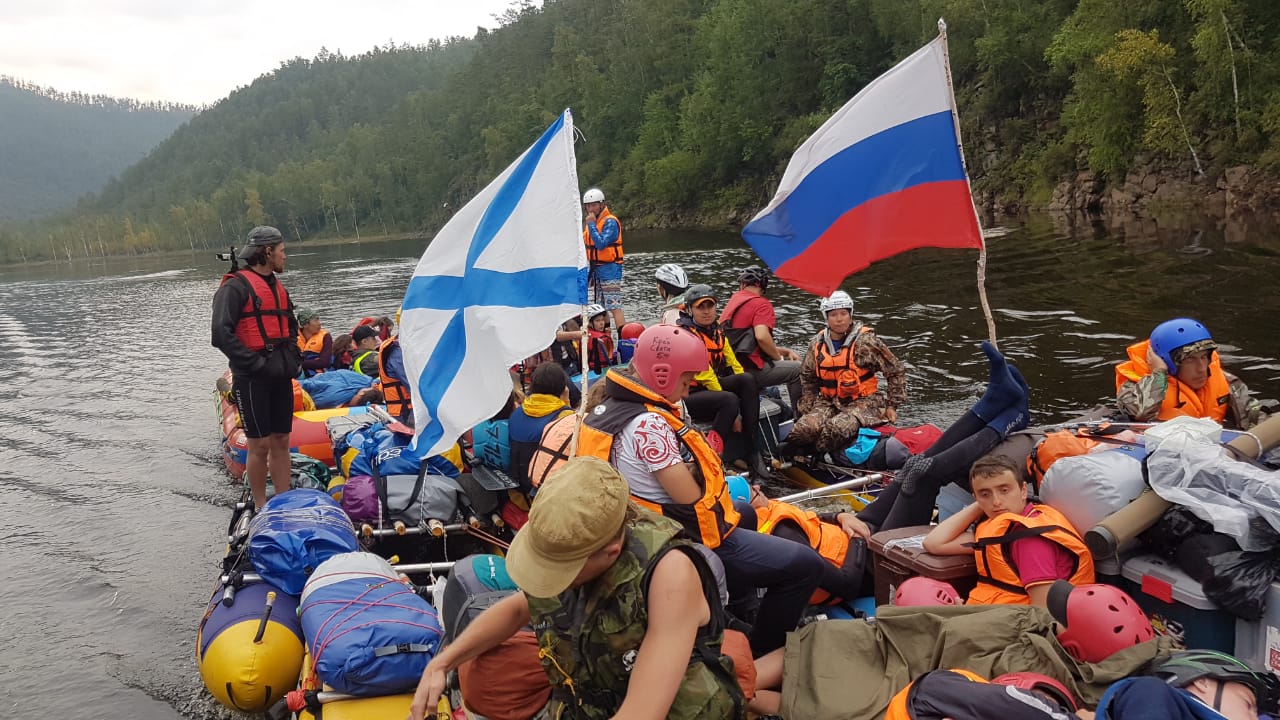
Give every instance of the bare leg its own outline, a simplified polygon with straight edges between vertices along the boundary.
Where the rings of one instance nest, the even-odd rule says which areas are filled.
[[[614,323],[614,329],[615,333],[619,332],[623,325],[625,324],[624,313],[621,308],[614,308],[611,312]]]
[[[772,690],[757,690],[755,696],[747,705],[748,710],[757,715],[767,716],[768,715],[776,715],[779,713],[781,704],[781,692]]]
[[[266,486],[268,459],[268,453],[270,445],[270,438],[247,438],[247,448],[246,471],[255,508],[260,508],[266,501]]]
[[[275,492],[278,496],[291,488],[291,461],[289,449],[290,433],[277,433],[271,435],[266,439],[269,444],[269,463],[270,475]],[[265,478],[262,486],[265,494]]]
[[[760,657],[755,659],[756,675],[756,695],[748,705],[750,711],[759,715],[777,715],[781,705],[781,687],[783,679],[783,663],[785,652],[785,647],[770,652]]]

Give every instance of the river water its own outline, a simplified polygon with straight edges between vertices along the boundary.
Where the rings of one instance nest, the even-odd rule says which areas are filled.
[[[227,717],[203,692],[195,664],[194,633],[216,575],[230,503],[238,496],[222,470],[212,390],[224,360],[209,344],[210,299],[224,266],[203,252],[191,255],[0,270],[0,498],[0,679],[0,705],[10,717],[125,717],[143,719]],[[1280,395],[1280,288],[1280,242],[1274,229],[1167,231],[1084,228],[1071,236],[1042,219],[990,239],[987,284],[1002,349],[1017,361],[1033,388],[1037,421],[1049,421],[1112,396],[1112,363],[1123,357],[1124,347],[1164,318],[1186,314],[1203,319],[1221,343],[1224,363],[1265,396]],[[845,283],[856,302],[855,315],[871,323],[910,369],[910,402],[901,412],[906,420],[951,421],[981,393],[986,371],[976,344],[987,334],[975,291],[975,252],[919,250],[881,263]],[[393,314],[423,246],[420,240],[319,246],[291,244],[285,281],[298,304],[319,308],[325,326],[340,331],[365,314]],[[651,321],[657,316],[651,273],[663,261],[683,264],[694,282],[707,282],[728,295],[736,270],[754,259],[735,234],[629,233],[626,294],[628,318]],[[816,298],[790,288],[775,287],[780,333],[785,343],[798,347],[819,325]]]

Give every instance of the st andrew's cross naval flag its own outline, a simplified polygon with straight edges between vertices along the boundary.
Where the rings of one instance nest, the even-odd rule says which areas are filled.
[[[467,430],[494,414],[510,398],[509,366],[550,346],[562,321],[578,315],[586,301],[587,273],[573,139],[572,115],[567,109],[527,151],[468,203],[436,235],[419,261],[404,298],[399,336],[414,409],[415,447],[423,456],[444,452]]]
[[[848,276],[869,266],[872,262],[920,247],[981,248],[983,242],[959,146],[945,48],[945,36],[940,36],[865,87],[826,122],[794,153],[772,201],[743,228],[742,236],[782,281],[826,297]]]

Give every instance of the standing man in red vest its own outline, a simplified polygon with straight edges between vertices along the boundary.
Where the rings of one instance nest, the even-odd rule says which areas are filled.
[[[255,507],[265,504],[268,469],[277,495],[290,489],[290,435],[293,418],[293,381],[300,371],[302,358],[297,343],[299,328],[289,295],[275,274],[284,271],[286,257],[284,240],[279,230],[268,226],[257,226],[248,233],[248,241],[238,255],[248,266],[225,275],[213,301],[212,322],[212,344],[226,355],[233,375],[232,390],[248,443],[247,472]]]

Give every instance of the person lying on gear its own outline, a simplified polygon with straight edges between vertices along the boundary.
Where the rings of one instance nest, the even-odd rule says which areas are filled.
[[[834,717],[858,719],[905,717],[999,718],[1009,720],[1026,716],[993,711],[973,715],[957,714],[963,707],[944,705],[956,682],[971,693],[991,692],[962,684],[971,679],[940,676],[909,691],[910,681],[927,671],[951,668],[959,657],[973,661],[969,669],[994,676],[1042,672],[1073,688],[1058,701],[1098,701],[1107,689],[1102,677],[1135,672],[1155,655],[1167,653],[1170,641],[1156,636],[1149,620],[1134,600],[1117,587],[1101,584],[1074,585],[1060,580],[1051,587],[1048,610],[1023,606],[940,608],[960,601],[946,583],[915,577],[898,588],[897,606],[882,606],[875,622],[843,621],[813,623],[790,635],[785,648],[756,658],[756,698],[753,708],[762,714],[780,714],[784,717]],[[938,700],[931,714],[885,715],[906,700],[912,712],[922,709],[912,701],[932,699]],[[1003,678],[1016,688],[1046,689],[1032,678]],[[1055,717],[1051,706],[1045,715],[1029,717]]]
[[[938,669],[922,675],[893,697],[884,720],[989,720],[994,717],[1003,720],[1067,720],[1073,717],[1088,718],[1093,716],[1086,711],[1079,713],[1076,702],[1063,684],[1045,675],[1030,672],[1006,673],[988,681],[975,673],[962,669]]]
[[[1280,680],[1271,672],[1255,670],[1247,664],[1227,654],[1206,650],[1187,650],[1156,660],[1150,670],[1151,677],[1129,678],[1115,683],[1101,699],[1096,715],[1097,720],[1257,720],[1265,713],[1280,714]]]
[[[981,345],[989,363],[989,380],[983,396],[959,418],[927,449],[920,453],[908,456],[895,474],[893,481],[881,491],[872,503],[858,512],[857,517],[875,532],[930,524],[937,498],[943,486],[954,482],[969,489],[969,474],[973,463],[995,450],[1010,433],[1026,427],[1029,422],[1029,389],[1021,374],[993,345],[984,341]]]
[[[1168,420],[1180,416],[1207,418],[1231,429],[1247,430],[1266,418],[1261,402],[1251,397],[1248,387],[1237,377],[1223,370],[1215,341],[1203,324],[1191,318],[1177,318],[1157,325],[1148,339],[1127,347],[1128,360],[1115,366],[1118,408],[1136,421]]]

